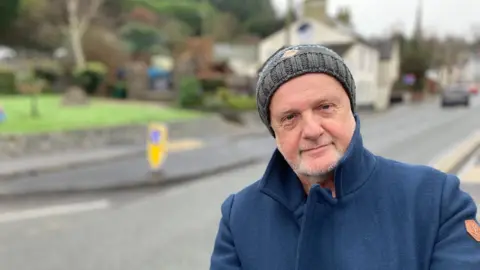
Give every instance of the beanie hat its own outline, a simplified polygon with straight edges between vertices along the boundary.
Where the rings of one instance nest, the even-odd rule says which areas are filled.
[[[332,50],[320,45],[295,45],[281,48],[271,56],[264,64],[259,73],[256,89],[257,110],[263,123],[267,126],[271,134],[275,137],[273,129],[271,128],[269,107],[272,96],[281,85],[294,78],[309,73],[323,73],[331,76],[341,83],[349,98],[352,112],[355,113],[355,92],[356,86],[352,74],[340,56]]]

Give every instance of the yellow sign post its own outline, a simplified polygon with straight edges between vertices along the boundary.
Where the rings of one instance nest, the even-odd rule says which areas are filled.
[[[159,170],[163,164],[166,158],[168,150],[168,130],[166,126],[161,124],[150,124],[148,128],[147,149],[147,158],[151,169],[155,171]]]

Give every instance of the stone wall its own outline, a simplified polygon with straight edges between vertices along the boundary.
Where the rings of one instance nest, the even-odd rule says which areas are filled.
[[[116,146],[145,145],[147,134],[147,125],[128,125],[130,126],[106,127],[92,129],[50,133],[44,134],[20,135],[12,135],[0,134],[0,160],[30,156],[37,156],[72,151],[95,149]],[[244,120],[244,125],[232,124],[226,122],[219,116],[211,116],[191,121],[179,122],[171,123],[167,124],[169,131],[169,136],[171,140],[186,138],[204,138],[212,136],[234,135],[255,130],[264,129],[255,111],[241,115]]]

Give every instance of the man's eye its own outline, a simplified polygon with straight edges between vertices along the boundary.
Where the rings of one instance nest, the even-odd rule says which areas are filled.
[[[282,122],[289,121],[293,120],[295,118],[295,114],[288,114],[290,115],[286,115],[282,120]]]
[[[323,111],[330,111],[335,109],[335,105],[333,104],[323,104],[321,105],[317,108]]]

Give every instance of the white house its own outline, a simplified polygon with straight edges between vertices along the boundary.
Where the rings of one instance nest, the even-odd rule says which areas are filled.
[[[302,18],[292,23],[288,29],[283,29],[271,35],[260,42],[258,48],[259,65],[263,62],[277,50],[288,43],[291,45],[304,44],[320,44],[330,48],[342,56],[349,67],[355,79],[357,86],[357,105],[361,107],[372,107],[378,109],[382,109],[383,97],[387,94],[378,92],[384,90],[378,87],[379,79],[380,52],[375,46],[366,40],[350,28],[332,19],[326,15],[326,0],[306,0],[304,4],[304,10]]]
[[[469,83],[473,85],[480,85],[480,54],[473,53],[469,53],[465,59],[453,65],[444,65],[434,70],[429,70],[430,77],[434,77],[443,88],[451,84],[459,82]]]
[[[449,85],[450,84],[457,82],[462,81],[463,67],[462,67],[458,65],[448,66],[449,65],[444,65],[436,69],[431,69],[427,70],[427,74],[426,74],[428,78],[437,82],[441,87],[445,87]]]
[[[478,53],[471,53],[468,58],[466,62],[463,66],[460,80],[474,84],[479,84],[480,82],[480,54]]]
[[[384,95],[378,97],[379,101],[376,105],[383,109],[387,107],[389,103],[392,94],[392,90],[395,83],[399,78],[400,72],[401,57],[400,46],[398,40],[392,38],[388,39],[378,40],[371,41],[375,45],[380,53],[379,73],[378,78],[378,83],[379,93]]]

